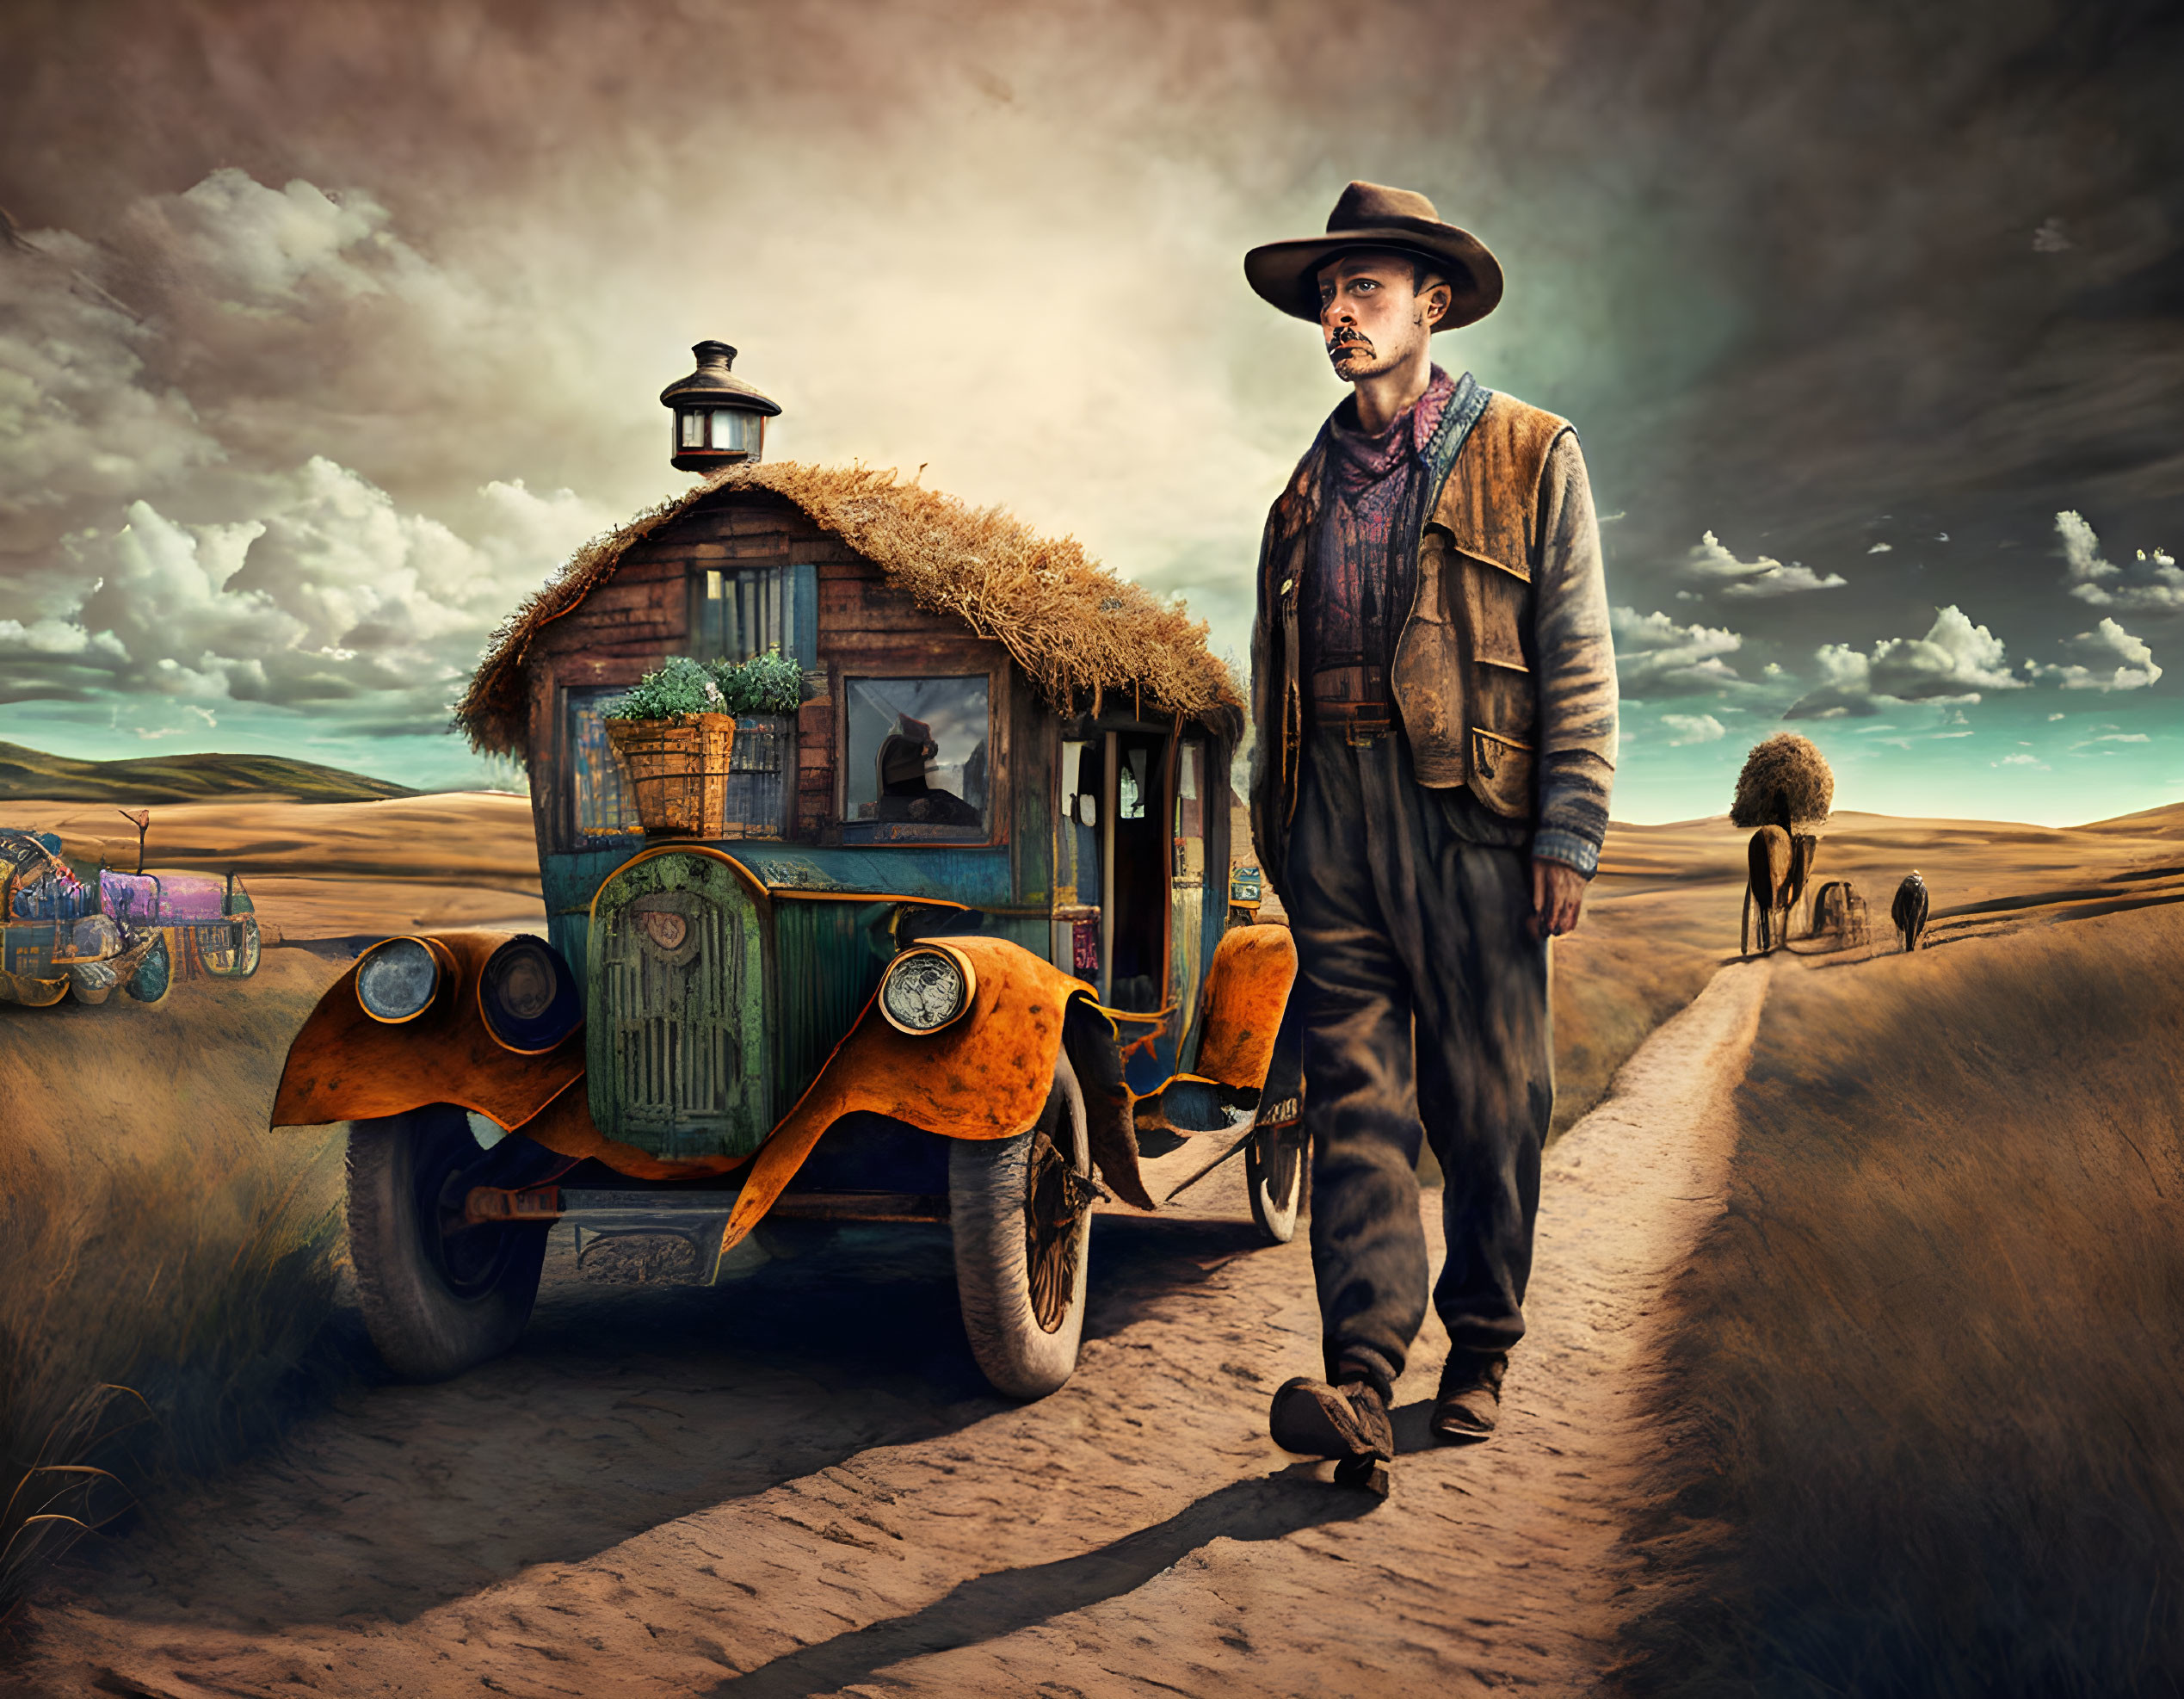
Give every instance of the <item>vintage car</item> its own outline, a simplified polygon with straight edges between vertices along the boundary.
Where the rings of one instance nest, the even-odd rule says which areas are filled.
[[[870,472],[758,463],[753,456],[585,550],[505,628],[460,710],[475,743],[528,761],[548,936],[449,931],[375,943],[329,992],[294,1041],[272,1116],[275,1126],[348,1121],[350,1244],[364,1319],[386,1362],[410,1377],[445,1377],[510,1346],[532,1309],[551,1222],[571,1223],[581,1261],[645,1239],[701,1281],[733,1272],[754,1230],[811,1221],[945,1221],[952,1232],[961,1311],[974,1357],[996,1388],[1027,1399],[1057,1388],[1074,1368],[1083,1316],[1091,1205],[1102,1195],[1150,1210],[1240,1152],[1255,1218],[1270,1240],[1290,1237],[1304,1183],[1294,1064],[1275,1060],[1296,956],[1285,927],[1230,924],[1231,759],[1242,715],[1235,683],[1181,611],[1005,517]],[[604,731],[603,710],[669,657],[737,659],[777,647],[805,670],[801,709],[737,722],[718,829],[701,837],[646,837]]]
[[[47,1007],[68,997],[86,1004],[104,1004],[117,989],[141,1002],[161,1002],[176,979],[201,972],[216,978],[245,978],[256,972],[262,947],[251,899],[237,876],[118,870],[66,858],[58,835],[0,830],[0,1002]]]

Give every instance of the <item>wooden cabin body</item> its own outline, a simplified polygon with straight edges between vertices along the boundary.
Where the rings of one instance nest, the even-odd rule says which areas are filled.
[[[1099,714],[1059,715],[1003,648],[951,615],[922,609],[875,565],[777,493],[734,485],[702,500],[627,549],[609,577],[537,633],[523,661],[528,705],[527,752],[550,937],[583,985],[591,979],[593,899],[618,869],[660,843],[639,831],[599,723],[604,705],[672,656],[740,659],[776,644],[805,670],[805,701],[794,717],[739,723],[729,836],[708,842],[758,884],[763,971],[744,994],[763,998],[770,1116],[787,1113],[866,1005],[895,948],[912,937],[976,932],[1007,939],[1095,985],[1118,1022],[1128,1083],[1142,1094],[1188,1064],[1204,973],[1226,923],[1231,744],[1216,728],[1138,715],[1132,701],[1108,700]],[[958,817],[935,823],[900,817],[929,805],[884,793],[874,768],[874,731],[888,711],[930,731],[953,792],[929,800]],[[984,733],[974,753],[948,766],[972,738],[983,706]]]

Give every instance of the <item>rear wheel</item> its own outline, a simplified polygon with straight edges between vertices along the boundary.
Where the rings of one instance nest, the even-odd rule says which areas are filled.
[[[206,971],[213,977],[247,978],[254,974],[259,966],[262,944],[260,930],[255,914],[246,914],[225,921],[199,924],[195,933],[200,959]]]
[[[390,1369],[408,1379],[446,1379],[509,1350],[521,1334],[534,1306],[549,1225],[466,1225],[463,1212],[472,1187],[518,1187],[536,1181],[551,1164],[551,1155],[521,1138],[503,1139],[490,1152],[478,1146],[463,1109],[442,1104],[392,1117],[351,1123],[348,1151],[348,1225],[361,1308],[374,1346]]]
[[[1065,1050],[1058,1050],[1052,1088],[1039,1121],[1031,1130],[1010,1139],[954,1141],[950,1151],[951,1216],[960,1309],[974,1358],[990,1382],[1003,1393],[1025,1400],[1043,1397],[1065,1383],[1077,1362],[1084,1315],[1092,1189],[1087,1121],[1082,1092]]]
[[[1271,1244],[1288,1243],[1293,1237],[1306,1186],[1308,1146],[1301,1123],[1252,1134],[1244,1149],[1246,1185],[1253,1220]]]

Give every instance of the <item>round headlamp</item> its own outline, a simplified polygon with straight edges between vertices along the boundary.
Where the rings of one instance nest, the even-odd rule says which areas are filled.
[[[543,940],[527,935],[510,938],[494,951],[479,975],[478,997],[480,1011],[490,1034],[505,1048],[522,1053],[539,1053],[553,1048],[582,1022],[583,1008],[572,973],[559,953]]]
[[[907,950],[895,958],[885,972],[879,988],[879,1001],[881,1015],[898,1030],[915,1035],[938,1031],[960,1016],[970,1006],[975,990],[975,974],[967,958],[943,948],[927,944]]]
[[[367,951],[357,967],[355,985],[359,1003],[370,1018],[386,1023],[401,1023],[416,1018],[431,1005],[439,992],[444,974],[440,955],[425,941],[410,936],[384,941]]]

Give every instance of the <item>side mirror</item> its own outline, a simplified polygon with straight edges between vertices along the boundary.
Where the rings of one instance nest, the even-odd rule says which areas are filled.
[[[1088,828],[1095,828],[1098,824],[1097,797],[1092,792],[1079,793],[1076,799],[1076,818],[1080,825]]]

